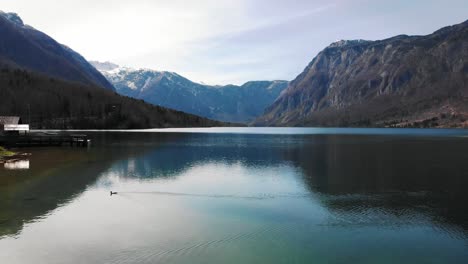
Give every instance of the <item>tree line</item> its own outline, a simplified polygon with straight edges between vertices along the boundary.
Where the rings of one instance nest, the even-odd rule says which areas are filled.
[[[32,128],[45,129],[84,129],[88,128],[97,129],[123,129],[169,127],[194,127],[221,126],[226,124],[173,110],[148,104],[142,101],[122,96],[112,91],[97,87],[62,80],[20,69],[2,68],[0,72],[0,115],[8,115],[21,116],[24,123],[30,123]]]

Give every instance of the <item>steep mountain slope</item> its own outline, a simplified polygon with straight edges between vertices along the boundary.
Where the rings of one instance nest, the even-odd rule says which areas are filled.
[[[119,95],[112,91],[95,86],[89,86],[76,82],[71,82],[53,78],[45,75],[26,71],[21,69],[1,68],[0,73],[0,115],[19,115],[34,128],[81,129],[97,128],[110,129],[173,127],[191,127],[226,126],[227,124],[169,109],[144,103],[143,101]]]
[[[1,38],[0,45],[0,65],[14,66],[16,68],[21,68],[41,73],[58,78],[71,81],[80,82],[87,85],[93,85],[102,87],[113,90],[113,86],[108,82],[106,78],[84,59],[81,55],[69,48],[60,44],[47,35],[29,26],[24,24],[20,17],[14,13],[5,13],[0,10],[0,34]]]
[[[202,116],[213,119],[232,122],[247,122],[251,121],[262,113],[266,107],[272,103],[287,86],[287,81],[259,81],[249,82],[241,86],[230,85],[224,86],[209,86],[193,82],[173,72],[157,71],[142,69],[137,70],[123,67],[110,63],[91,62],[96,68],[102,72],[115,87],[118,93],[135,98],[142,99],[150,103]]]
[[[210,120],[205,118],[149,104],[139,100],[118,95],[107,79],[81,56],[69,48],[58,43],[53,39],[29,26],[24,25],[20,17],[15,14],[0,12],[0,115],[9,115],[20,116],[34,128],[94,128],[136,128],[225,126],[230,124]]]
[[[255,125],[292,126],[386,126],[409,127],[468,127],[468,21],[461,24],[444,28],[426,36],[409,36],[403,35],[379,41],[340,41],[332,44],[317,55],[301,74],[297,77],[274,103],[266,110],[264,115],[255,121]]]

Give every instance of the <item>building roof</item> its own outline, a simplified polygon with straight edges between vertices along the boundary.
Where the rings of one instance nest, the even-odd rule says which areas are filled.
[[[20,117],[18,116],[0,116],[0,125],[13,124],[19,124],[20,122]]]

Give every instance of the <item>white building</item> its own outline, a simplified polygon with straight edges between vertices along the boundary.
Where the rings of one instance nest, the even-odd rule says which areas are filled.
[[[4,134],[8,133],[9,134],[18,134],[25,133],[29,132],[29,125],[27,124],[22,124],[22,119],[18,116],[0,116],[0,132],[4,133]]]

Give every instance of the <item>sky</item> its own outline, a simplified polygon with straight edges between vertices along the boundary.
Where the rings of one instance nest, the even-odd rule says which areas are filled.
[[[240,84],[253,80],[293,80],[319,52],[332,42],[343,39],[355,39],[378,40],[401,34],[416,35],[425,35],[445,26],[460,23],[468,19],[468,0],[462,0],[254,0],[66,0],[0,0],[0,10],[18,13],[26,24],[30,25],[77,51],[88,60],[109,61],[124,66],[176,72],[194,81],[210,84]]]

